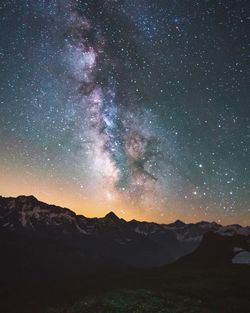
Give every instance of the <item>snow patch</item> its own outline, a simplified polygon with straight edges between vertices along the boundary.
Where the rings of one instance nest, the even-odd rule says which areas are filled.
[[[75,225],[77,229],[80,233],[86,234],[88,233],[77,224],[79,223],[75,223]]]
[[[20,221],[23,227],[25,227],[27,223],[26,217],[26,213],[23,211],[20,212],[21,216]]]
[[[245,251],[241,248],[236,247],[232,250],[236,253],[236,252]]]
[[[250,265],[250,252],[246,251],[243,251],[239,253],[232,259],[232,263],[235,264],[245,264]]]

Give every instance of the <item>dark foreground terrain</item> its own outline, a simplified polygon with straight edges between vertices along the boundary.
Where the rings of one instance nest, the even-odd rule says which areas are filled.
[[[24,282],[1,289],[1,307],[0,312],[33,313],[86,313],[161,313],[173,313],[177,312],[182,313],[194,312],[205,313],[249,313],[250,303],[250,267],[246,265],[232,265],[217,267],[215,268],[178,265],[169,265],[163,268],[147,270],[133,270],[120,273],[98,274],[87,276],[66,278],[56,281]]]

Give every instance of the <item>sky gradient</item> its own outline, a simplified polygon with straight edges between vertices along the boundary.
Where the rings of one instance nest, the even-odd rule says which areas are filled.
[[[102,216],[111,210],[126,219],[148,220],[164,223],[179,219],[189,222],[204,220],[214,221],[224,224],[239,223],[245,225],[250,225],[250,97],[249,4],[243,0],[198,1],[134,0],[43,1],[27,0],[5,0],[0,5],[0,167],[0,194],[4,196],[34,195],[43,201],[68,207],[78,213],[88,216]]]

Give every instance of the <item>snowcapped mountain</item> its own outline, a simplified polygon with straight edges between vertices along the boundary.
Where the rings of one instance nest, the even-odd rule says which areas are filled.
[[[46,230],[62,232],[63,233],[69,233],[80,232],[87,233],[84,229],[85,223],[85,218],[81,216],[77,217],[75,213],[67,209],[44,203],[39,201],[33,196],[20,196],[16,198],[0,198],[0,226],[5,229],[10,231],[27,230],[39,231],[41,232]]]
[[[203,237],[207,232],[211,232],[219,234],[223,236],[246,235],[244,236],[250,235],[250,226],[245,227],[235,224],[231,225],[223,226],[214,222],[207,222],[203,221],[195,224],[191,223],[190,224],[186,224],[180,221],[176,221],[175,223],[164,225],[165,228],[174,231],[179,241],[201,241]]]
[[[92,270],[98,268],[145,267],[158,266],[172,262],[185,255],[192,253],[199,245],[204,235],[209,232],[228,237],[236,235],[250,235],[250,227],[242,227],[238,225],[222,226],[216,223],[202,222],[194,224],[186,224],[180,221],[170,224],[158,224],[133,220],[128,222],[118,217],[112,212],[101,218],[87,218],[81,215],[77,215],[69,209],[47,204],[39,201],[34,196],[20,196],[16,198],[8,198],[0,197],[0,242],[3,256],[0,260],[0,268],[8,268],[12,263],[11,272],[15,267],[19,272],[25,269],[41,272],[42,268],[48,272],[48,266],[51,271],[69,270],[73,271]],[[18,265],[15,260],[19,260]]]
[[[223,226],[213,222],[211,223],[203,221],[195,224],[186,224],[179,220],[170,224],[161,224],[146,222],[141,222],[134,220],[128,222],[118,217],[112,212],[108,213],[104,218],[87,218],[81,215],[77,215],[71,210],[48,204],[39,201],[33,196],[20,196],[16,198],[8,198],[0,197],[0,227],[6,230],[14,231],[23,229],[37,231],[41,232],[46,231],[56,232],[65,234],[74,233],[89,235],[96,235],[104,229],[109,230],[113,228],[120,232],[132,232],[147,237],[155,236],[157,234],[167,234],[175,238],[179,241],[200,241],[205,233],[210,231],[224,235],[231,236],[237,234],[246,235],[250,235],[250,227],[243,227],[236,224],[227,226]]]

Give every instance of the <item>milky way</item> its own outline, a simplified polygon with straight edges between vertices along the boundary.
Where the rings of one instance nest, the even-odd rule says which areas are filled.
[[[164,222],[178,218],[190,221],[203,219],[214,220],[224,223],[250,223],[250,207],[249,148],[250,144],[249,75],[249,61],[247,1],[173,1],[149,0],[107,1],[55,0],[51,1],[7,0],[0,3],[1,21],[1,48],[0,53],[1,73],[0,134],[1,151],[0,156],[0,193],[7,195],[28,194],[33,193],[45,201],[61,204],[87,215],[100,215],[112,209],[125,218],[133,217]]]

